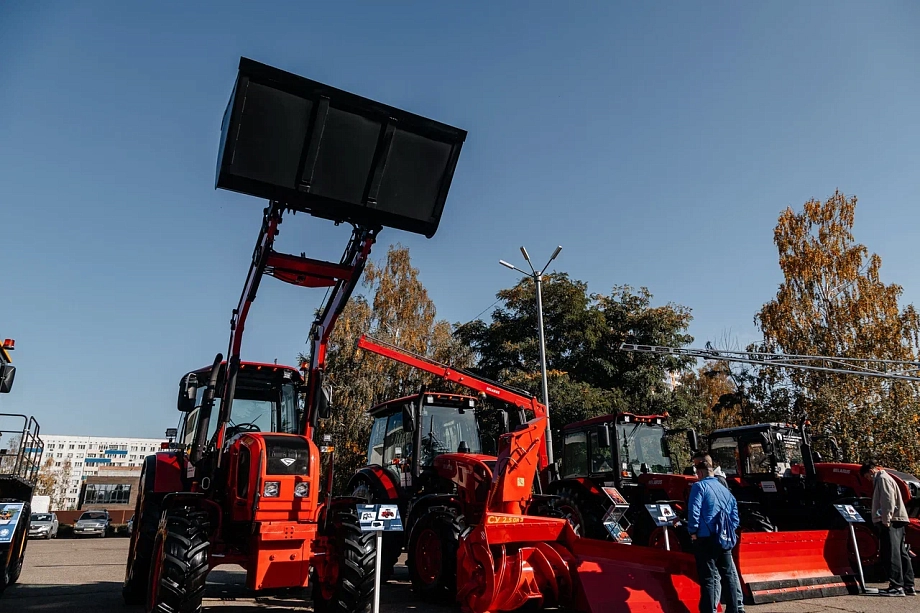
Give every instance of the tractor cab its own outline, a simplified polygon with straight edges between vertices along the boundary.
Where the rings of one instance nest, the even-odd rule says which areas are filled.
[[[225,446],[245,432],[264,432],[294,434],[298,431],[300,412],[298,396],[302,380],[300,373],[292,367],[269,364],[241,363],[229,418],[226,425]],[[187,374],[180,385],[179,409],[183,414],[179,427],[179,441],[189,449],[195,445],[199,435],[210,445],[218,429],[221,400],[220,395],[224,387],[226,363],[221,362],[218,383],[210,410],[204,408],[205,395],[211,367],[206,367]]]
[[[666,415],[636,415],[629,412],[595,418],[567,425],[563,430],[562,479],[585,477],[613,481],[617,487],[627,487],[636,485],[638,477],[643,474],[666,474],[671,472],[671,461],[666,438]]]
[[[374,420],[367,451],[368,465],[376,465],[388,470],[400,486],[412,492],[429,485],[439,474],[437,458],[446,454],[482,455],[484,450],[479,419],[480,410],[474,397],[455,394],[422,392],[418,395],[395,399],[376,406],[368,412]],[[494,463],[494,456],[488,459]]]
[[[779,479],[793,479],[800,480],[806,473],[806,464],[803,457],[803,437],[800,429],[790,424],[774,423],[766,423],[747,426],[717,430],[710,433],[709,452],[715,464],[721,467],[727,478],[761,484]],[[770,490],[772,486],[768,485],[766,491]]]

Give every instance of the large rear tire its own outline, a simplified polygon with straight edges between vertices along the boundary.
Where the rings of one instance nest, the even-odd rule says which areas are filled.
[[[372,532],[362,532],[355,507],[350,505],[332,509],[328,528],[321,528],[321,533],[330,538],[335,546],[334,552],[330,552],[336,559],[328,565],[330,576],[320,577],[315,570],[312,578],[313,588],[313,604],[315,613],[371,613],[373,607],[376,553],[376,534]]]
[[[207,512],[191,506],[185,506],[167,510],[164,527],[157,533],[151,565],[147,604],[147,613],[200,613],[209,567],[209,517]]]
[[[125,604],[130,605],[144,604],[147,595],[151,561],[154,551],[154,546],[161,516],[161,504],[162,494],[154,494],[152,485],[154,477],[153,472],[155,464],[145,460],[140,482],[140,492],[135,509],[135,522],[130,542],[122,593]]]
[[[417,520],[412,528],[409,539],[407,564],[414,592],[431,601],[448,601],[454,597],[457,587],[457,559],[460,535],[466,527],[464,517],[451,509],[438,509],[426,513]]]

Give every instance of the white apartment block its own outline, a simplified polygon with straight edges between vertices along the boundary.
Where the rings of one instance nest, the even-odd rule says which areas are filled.
[[[79,499],[81,484],[86,477],[96,475],[101,467],[140,467],[145,457],[159,450],[165,439],[59,435],[50,435],[42,433],[41,436],[44,446],[41,462],[42,469],[50,456],[53,460],[54,470],[61,471],[69,460],[71,468],[70,479],[63,508],[54,510],[75,510]]]

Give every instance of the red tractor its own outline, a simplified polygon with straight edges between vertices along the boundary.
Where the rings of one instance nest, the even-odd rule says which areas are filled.
[[[142,471],[123,591],[127,603],[146,603],[147,611],[193,613],[200,611],[207,572],[224,563],[244,566],[250,590],[313,587],[314,606],[318,611],[369,612],[374,596],[375,538],[360,531],[355,506],[361,499],[331,497],[332,461],[326,476],[320,474],[320,451],[312,439],[319,418],[330,415],[330,391],[323,382],[326,346],[337,319],[358,282],[378,232],[386,225],[432,236],[436,230],[466,132],[242,58],[235,88],[223,122],[217,187],[270,199],[240,301],[232,316],[228,360],[218,354],[212,365],[186,374],[180,381],[178,407],[182,413],[177,444],[171,449],[146,458]],[[311,330],[312,351],[306,384],[294,368],[240,361],[245,321],[264,274],[298,286],[331,288],[328,299]],[[351,224],[354,233],[339,264],[274,251],[274,241],[286,210]]]
[[[476,397],[424,390],[417,395],[388,401],[370,409],[369,414],[374,420],[368,445],[368,466],[361,468],[350,481],[348,489],[355,496],[377,503],[396,503],[401,510],[405,532],[385,534],[381,573],[388,577],[402,550],[408,551],[407,564],[414,590],[421,595],[436,599],[444,594],[454,594],[456,587],[456,557],[460,534],[469,526],[479,522],[483,514],[495,465],[497,436],[489,437],[483,428],[481,403]],[[526,422],[529,417],[545,417],[544,406],[528,394],[494,382],[481,382],[467,374],[443,369],[437,374],[448,380],[462,379],[465,384],[510,404],[509,408],[499,410],[500,435]],[[358,346],[424,369],[432,364],[422,357],[362,336]],[[524,513],[533,515],[556,515],[543,498],[535,497]],[[545,450],[541,447],[538,454],[538,470],[544,470],[547,464]]]
[[[689,555],[579,538],[570,520],[557,507],[558,498],[540,493],[548,478],[545,440],[546,408],[531,395],[364,336],[357,346],[403,363],[478,392],[478,397],[422,390],[418,395],[392,400],[370,409],[374,422],[368,449],[369,465],[358,472],[350,484],[355,494],[379,503],[388,502],[400,505],[408,541],[384,541],[384,566],[393,564],[405,545],[413,588],[423,596],[442,598],[453,593],[466,609],[478,613],[516,610],[526,605],[561,605],[580,611],[685,611],[699,600],[693,560]],[[482,397],[502,401],[507,408],[499,412],[498,427],[483,429]]]
[[[663,545],[662,530],[654,525],[644,506],[649,503],[667,502],[680,512],[689,495],[689,490],[695,478],[673,474],[668,435],[676,432],[667,430],[668,415],[639,415],[631,413],[617,413],[568,424],[563,429],[563,448],[560,477],[549,485],[548,492],[560,497],[559,506],[576,524],[580,533],[588,538],[605,539],[609,537],[602,521],[612,502],[604,492],[603,487],[616,487],[631,505],[626,517],[630,524],[629,533],[634,544]],[[687,430],[690,446],[696,447],[697,439],[695,431]]]

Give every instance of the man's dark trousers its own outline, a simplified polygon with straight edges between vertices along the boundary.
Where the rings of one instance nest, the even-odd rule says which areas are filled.
[[[717,609],[723,578],[728,592],[725,596],[726,605],[725,609],[726,613],[740,613],[744,611],[740,583],[739,579],[730,550],[723,550],[717,539],[713,537],[701,537],[696,539],[694,550],[700,587],[700,604],[699,609],[701,613],[714,613]]]
[[[906,522],[892,522],[888,528],[878,523],[881,545],[881,562],[886,565],[890,587],[910,588],[914,586],[914,574],[905,538]]]

